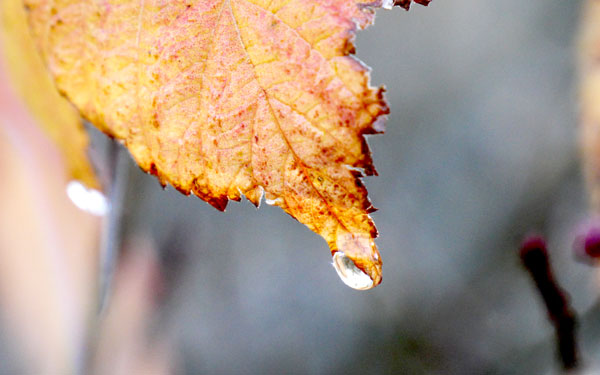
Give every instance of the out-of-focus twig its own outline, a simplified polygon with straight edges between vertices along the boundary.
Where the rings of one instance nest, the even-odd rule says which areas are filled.
[[[118,143],[114,140],[109,143],[108,148],[107,163],[108,185],[106,191],[109,203],[109,210],[103,221],[99,257],[99,283],[98,310],[100,314],[105,308],[109,298],[114,271],[118,256],[118,252],[121,242],[121,224],[123,212],[124,200],[127,187],[128,173],[128,167],[126,158],[123,151]]]
[[[97,318],[97,327],[95,339],[90,344],[90,355],[84,374],[102,375],[106,374],[117,375],[142,374],[147,375],[164,375],[175,373],[175,361],[169,331],[157,326],[158,306],[157,286],[162,283],[162,275],[154,244],[147,236],[128,240],[115,270],[114,279],[114,292],[108,302],[103,315]]]
[[[554,277],[551,267],[545,241],[540,236],[533,236],[526,239],[521,246],[520,253],[521,261],[530,274],[536,286],[542,297],[551,320],[555,328],[557,341],[558,353],[563,368],[568,370],[575,369],[578,365],[579,360],[578,349],[576,339],[577,321],[575,312],[570,306],[567,295],[560,287]]]

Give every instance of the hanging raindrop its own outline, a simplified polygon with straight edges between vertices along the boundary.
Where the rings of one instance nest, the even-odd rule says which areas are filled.
[[[343,282],[350,287],[359,290],[367,290],[373,287],[373,282],[369,276],[356,266],[354,262],[341,251],[337,251],[333,256],[333,265],[338,275]]]
[[[80,209],[97,216],[102,216],[106,214],[108,210],[108,203],[106,197],[100,192],[94,189],[88,189],[78,181],[71,181],[67,186],[67,194],[71,201]]]

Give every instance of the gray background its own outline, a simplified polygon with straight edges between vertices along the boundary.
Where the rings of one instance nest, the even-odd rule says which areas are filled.
[[[360,374],[545,374],[553,371],[553,332],[541,303],[517,256],[519,240],[532,229],[548,236],[558,278],[571,295],[575,308],[584,315],[582,345],[593,374],[592,355],[598,353],[592,333],[598,290],[591,267],[574,262],[571,249],[574,233],[588,213],[579,170],[576,130],[575,36],[581,1],[528,1],[436,0],[427,8],[416,5],[410,10],[379,11],[375,25],[357,35],[358,57],[373,69],[372,80],[375,85],[386,84],[391,111],[385,135],[369,138],[380,177],[365,180],[377,212],[373,215],[381,234],[377,242],[384,258],[384,283],[370,292],[357,292],[344,286],[333,271],[326,242],[276,208],[264,205],[257,211],[249,202],[231,203],[224,215],[196,198],[182,196],[170,187],[164,192],[154,178],[132,167],[126,201],[125,236],[152,235],[159,246],[169,287],[157,327],[172,332],[180,354],[181,370],[191,374]]]

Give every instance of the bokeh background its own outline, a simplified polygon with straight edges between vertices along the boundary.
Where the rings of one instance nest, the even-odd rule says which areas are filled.
[[[556,274],[580,316],[580,344],[587,374],[600,374],[599,280],[596,268],[575,261],[572,248],[576,233],[591,220],[581,176],[577,143],[576,36],[582,1],[526,1],[436,0],[427,8],[415,5],[409,10],[379,11],[375,25],[357,35],[357,56],[373,69],[372,84],[385,85],[391,110],[385,135],[369,137],[379,175],[365,180],[377,212],[373,216],[381,234],[377,242],[384,261],[384,283],[369,292],[352,291],[336,277],[325,241],[276,208],[264,205],[257,211],[249,202],[231,203],[223,214],[195,197],[186,197],[169,187],[163,190],[154,177],[142,173],[124,153],[127,166],[122,233],[125,258],[135,248],[145,248],[147,260],[127,261],[130,269],[143,268],[138,287],[139,301],[115,290],[113,297],[124,301],[122,305],[140,315],[140,319],[115,319],[97,348],[84,346],[81,356],[95,348],[96,372],[112,373],[101,364],[111,359],[111,342],[123,348],[129,323],[144,321],[144,336],[138,339],[150,359],[162,358],[155,367],[140,369],[138,373],[233,374],[557,374],[553,332],[540,298],[518,259],[518,244],[527,233],[538,232],[547,237]],[[19,355],[13,330],[8,330],[6,320],[0,326],[0,374],[25,373],[27,356]],[[104,136],[90,128],[95,149],[107,148]],[[125,349],[118,353],[136,356],[138,352]]]

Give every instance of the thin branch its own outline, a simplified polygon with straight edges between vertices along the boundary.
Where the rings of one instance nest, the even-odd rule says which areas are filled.
[[[568,296],[558,284],[553,275],[545,242],[540,236],[534,236],[525,240],[522,245],[520,251],[520,255],[522,263],[529,272],[544,302],[550,318],[555,328],[558,352],[559,358],[565,370],[575,369],[578,365],[579,360],[578,349],[576,339],[577,321],[575,312],[569,304]]]
[[[116,141],[112,140],[109,145],[107,160],[109,179],[109,185],[106,192],[109,199],[109,210],[102,224],[102,230],[100,243],[98,307],[98,312],[102,313],[106,307],[110,297],[112,281],[121,243],[121,225],[124,199],[127,186],[128,174],[128,170],[127,159],[124,154],[121,147]]]

